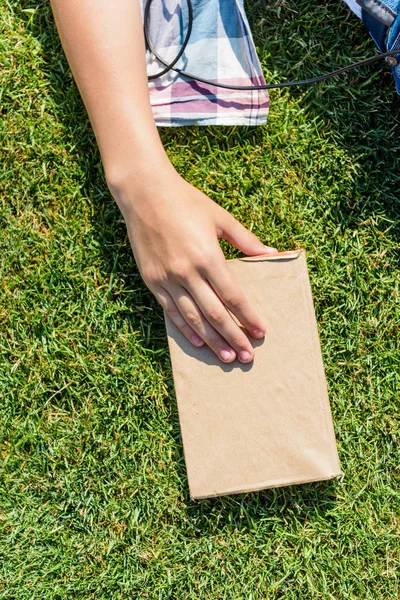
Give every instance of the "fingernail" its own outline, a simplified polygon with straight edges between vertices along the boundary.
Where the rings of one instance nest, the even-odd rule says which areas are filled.
[[[264,245],[264,248],[266,252],[271,253],[276,253],[278,252],[276,248],[272,247],[271,247]]]
[[[257,329],[253,331],[253,336],[257,338],[260,338],[265,336],[265,335],[264,331],[260,330],[261,329]]]
[[[248,361],[250,359],[251,355],[248,351],[241,351],[239,354],[240,359],[243,361]]]
[[[191,338],[192,342],[196,345],[203,345],[204,343],[204,341],[197,335],[193,335]]]
[[[230,350],[222,349],[220,352],[220,356],[222,360],[227,361],[232,359],[232,353]]]

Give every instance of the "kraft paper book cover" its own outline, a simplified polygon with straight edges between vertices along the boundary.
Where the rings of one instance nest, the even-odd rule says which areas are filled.
[[[267,330],[264,340],[251,340],[256,349],[254,362],[244,365],[237,360],[229,364],[222,363],[207,346],[195,348],[165,315],[190,493],[192,498],[202,498],[330,479],[341,475],[319,339],[306,261],[305,252],[301,250],[257,257],[247,257],[227,261],[230,271],[266,324]]]

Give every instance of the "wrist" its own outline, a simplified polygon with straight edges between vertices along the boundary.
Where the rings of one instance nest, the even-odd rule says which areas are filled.
[[[162,196],[162,191],[167,186],[171,185],[181,177],[179,175],[166,155],[165,150],[162,154],[152,156],[133,157],[129,164],[120,163],[111,169],[106,170],[106,178],[108,187],[113,197],[117,203],[125,219],[134,212],[145,210],[159,202]]]
[[[153,169],[164,170],[173,168],[169,160],[159,136],[158,130],[152,117],[146,113],[151,109],[132,112],[131,108],[125,109],[119,105],[119,109],[98,123],[94,121],[93,126],[101,154],[106,179],[109,189],[113,195],[124,191],[125,187],[135,180],[145,179],[150,176]],[[139,119],[138,113],[142,116]]]
[[[127,156],[108,165],[104,165],[105,176],[108,187],[113,196],[119,196],[125,194],[129,191],[139,190],[150,184],[152,180],[168,175],[175,170],[172,164],[165,153],[159,153],[152,155],[139,156],[133,152]]]

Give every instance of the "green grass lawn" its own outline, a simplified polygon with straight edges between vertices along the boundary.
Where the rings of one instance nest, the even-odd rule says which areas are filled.
[[[399,215],[400,101],[385,63],[372,66],[317,87],[272,93],[269,125],[256,128],[187,128],[161,131],[169,156],[180,173],[230,211],[268,243],[282,249],[306,247],[341,462],[345,477],[339,480],[195,502],[189,498],[162,311],[141,280],[133,260],[122,219],[106,187],[93,134],[58,40],[47,1],[7,0],[1,4],[0,241],[1,288],[0,307],[0,600],[117,599],[185,600],[364,599],[396,600],[399,596],[400,520],[399,451]],[[376,52],[362,26],[339,0],[253,0],[248,12],[266,75],[272,80],[314,75]],[[228,258],[239,253],[224,244]]]

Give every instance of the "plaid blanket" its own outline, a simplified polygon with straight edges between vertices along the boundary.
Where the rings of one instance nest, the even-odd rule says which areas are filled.
[[[242,0],[192,0],[194,15],[192,35],[185,52],[176,66],[205,79],[240,86],[265,83]],[[171,71],[162,77],[149,82],[150,99],[155,121],[158,126],[209,125],[262,125],[267,121],[269,99],[267,91],[242,91],[228,90],[186,79]],[[160,57],[168,63],[177,55],[185,36],[188,20],[186,0],[154,0],[151,7],[149,36]],[[148,74],[158,73],[163,67],[149,52],[147,56]],[[354,0],[345,0],[352,8],[356,7]],[[144,0],[140,0],[143,10]]]

